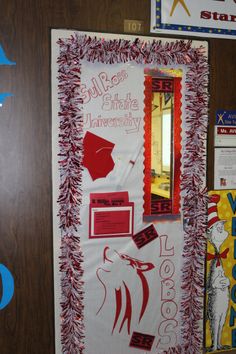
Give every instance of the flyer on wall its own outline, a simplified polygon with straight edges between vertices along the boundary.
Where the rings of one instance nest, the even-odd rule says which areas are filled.
[[[195,1],[189,0],[151,0],[151,27],[150,31],[156,33],[187,35],[205,37],[214,37],[234,39],[236,38],[236,16],[235,14],[236,4],[234,0],[199,0]]]
[[[204,274],[206,240],[205,236],[207,205],[206,178],[206,144],[208,92],[208,43],[195,41],[127,36],[122,35],[52,30],[52,111],[54,272],[56,353],[85,354],[97,354],[178,353],[186,349],[189,353],[203,348]]]
[[[217,189],[236,189],[236,148],[230,147],[219,147],[214,149],[215,154],[214,173],[214,188]]]

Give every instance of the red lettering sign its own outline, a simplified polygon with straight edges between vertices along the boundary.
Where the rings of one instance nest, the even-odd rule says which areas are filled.
[[[161,200],[152,200],[151,205],[151,215],[156,214],[170,214],[172,211],[172,201],[168,199],[163,199]]]
[[[143,349],[147,351],[151,351],[152,347],[155,337],[151,335],[141,333],[137,332],[133,332],[132,337],[130,342],[130,346],[133,347]]]
[[[136,245],[139,249],[141,248],[152,241],[158,237],[158,236],[157,232],[155,228],[152,224],[138,233],[132,236],[133,239]]]
[[[217,127],[217,134],[226,135],[236,135],[236,128],[228,127]]]
[[[172,92],[174,91],[173,84],[173,80],[169,79],[165,79],[153,78],[152,83],[152,91],[155,92]]]

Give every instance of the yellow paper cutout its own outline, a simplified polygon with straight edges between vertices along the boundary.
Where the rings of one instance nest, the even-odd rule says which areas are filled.
[[[191,15],[184,1],[185,0],[174,0],[173,3],[172,8],[170,14],[170,16],[172,16],[177,5],[179,3],[182,5],[186,12],[187,12],[188,16],[192,16]]]

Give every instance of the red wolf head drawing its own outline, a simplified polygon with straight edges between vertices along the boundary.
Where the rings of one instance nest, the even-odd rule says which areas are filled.
[[[144,262],[137,259],[131,257],[125,254],[120,254],[115,249],[112,253],[112,258],[108,258],[108,252],[110,252],[110,248],[106,246],[103,253],[103,262],[106,269],[99,267],[96,272],[97,278],[101,283],[104,288],[105,293],[103,302],[97,312],[97,315],[101,310],[106,301],[107,295],[107,287],[112,284],[105,284],[101,276],[101,272],[111,273],[114,272],[112,280],[113,289],[115,300],[115,316],[112,331],[113,334],[120,316],[123,303],[125,307],[123,318],[120,325],[119,332],[120,333],[126,321],[127,321],[127,328],[128,334],[130,334],[130,330],[132,315],[132,309],[133,307],[130,290],[124,278],[125,274],[130,271],[135,273],[138,277],[141,283],[142,293],[142,302],[141,309],[139,315],[139,322],[140,322],[145,312],[148,303],[149,295],[149,285],[144,273],[153,269],[154,265],[151,263]],[[122,294],[124,294],[125,299],[122,299]]]

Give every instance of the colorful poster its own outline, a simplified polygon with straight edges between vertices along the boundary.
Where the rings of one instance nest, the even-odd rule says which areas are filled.
[[[211,191],[209,194],[207,239],[208,237],[207,250],[207,263],[206,286],[206,351],[218,351],[236,348],[236,324],[235,320],[236,314],[235,308],[236,300],[235,292],[236,288],[236,275],[235,270],[236,248],[236,192],[232,190],[223,191]]]
[[[216,113],[215,132],[215,146],[220,147],[235,147],[236,145],[236,111],[220,110],[219,109]],[[232,188],[233,187],[229,187],[228,189]],[[215,189],[217,189],[216,186]]]
[[[53,30],[52,35],[52,112],[54,256],[56,353],[91,354],[181,353],[184,347],[191,353],[194,348],[203,349],[203,309],[205,249],[205,217],[207,210],[206,179],[206,148],[208,67],[206,43],[161,39],[144,38]],[[199,109],[195,110],[197,96]]]
[[[215,37],[236,39],[236,2],[233,0],[200,0],[196,1],[188,0],[151,0],[151,32],[171,34],[179,34],[204,37]]]

